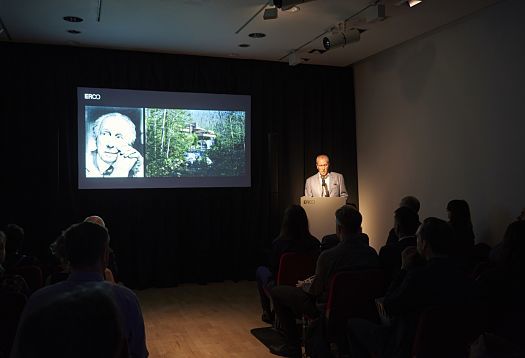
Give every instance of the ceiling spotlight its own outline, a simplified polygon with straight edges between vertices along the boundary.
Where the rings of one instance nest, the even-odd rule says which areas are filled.
[[[82,22],[83,20],[82,18],[75,16],[66,16],[62,18],[64,19],[62,20],[68,21],[66,22],[71,22],[75,23]]]
[[[288,10],[292,8],[296,5],[310,1],[314,1],[312,0],[273,0],[273,4],[278,8],[284,10]]]
[[[294,51],[292,51],[288,56],[288,60],[289,66],[295,66],[301,63],[301,59],[298,57],[296,52]]]
[[[360,39],[360,31],[357,29],[350,29],[345,31],[338,31],[334,32],[330,35],[323,38],[323,45],[326,50],[335,49],[333,48],[343,47],[348,44],[359,41]]]
[[[264,20],[276,19],[278,16],[278,10],[274,5],[273,7],[269,7],[264,10],[263,17]]]
[[[411,8],[412,7],[422,2],[422,0],[408,0],[408,4]]]
[[[399,6],[401,6],[406,4],[411,7],[412,7],[421,3],[423,1],[421,0],[400,0],[394,5]]]
[[[262,33],[256,32],[255,33],[251,33],[247,36],[254,38],[262,38],[266,37],[266,34]]]

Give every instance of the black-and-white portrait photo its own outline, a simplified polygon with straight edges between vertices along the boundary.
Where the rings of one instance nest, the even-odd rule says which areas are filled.
[[[98,106],[86,106],[85,120],[86,136],[86,178],[113,177],[144,177],[144,169],[143,108],[102,107]]]

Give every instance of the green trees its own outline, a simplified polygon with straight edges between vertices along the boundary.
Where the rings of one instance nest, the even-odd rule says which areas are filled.
[[[245,113],[240,111],[191,110],[177,109],[158,109],[146,108],[145,113],[145,124],[146,134],[145,151],[146,177],[186,176],[234,176],[244,174],[245,170]]]
[[[244,174],[245,170],[245,113],[238,111],[216,111],[217,120],[213,128],[217,135],[215,143],[208,152],[208,155],[213,162],[213,174],[216,176],[234,176]]]
[[[151,177],[158,177],[173,176],[179,168],[183,167],[185,163],[184,156],[194,141],[194,135],[183,131],[189,124],[191,119],[187,111],[174,109],[157,109],[147,108],[145,115],[146,137],[145,161],[146,165],[146,176]]]

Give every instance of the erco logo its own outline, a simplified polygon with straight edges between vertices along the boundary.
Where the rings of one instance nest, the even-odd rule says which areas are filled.
[[[303,204],[310,205],[311,205],[315,204],[315,200],[309,200],[305,199],[304,201],[303,199]]]
[[[84,96],[85,99],[98,100],[102,99],[100,94],[93,94],[85,93]]]

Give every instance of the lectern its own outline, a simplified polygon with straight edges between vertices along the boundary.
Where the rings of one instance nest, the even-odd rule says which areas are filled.
[[[335,213],[337,209],[346,204],[346,197],[311,197],[303,196],[300,200],[300,204],[306,212],[309,223],[310,233],[320,241],[324,235],[335,234],[336,230],[335,217]]]

